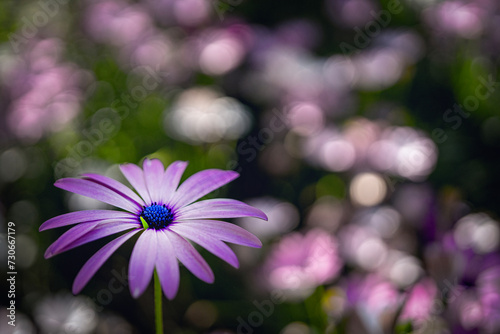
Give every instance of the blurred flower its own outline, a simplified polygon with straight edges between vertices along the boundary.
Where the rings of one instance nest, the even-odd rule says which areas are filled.
[[[257,224],[252,219],[246,218],[238,218],[237,223],[258,237],[263,241],[267,240],[276,236],[282,235],[294,229],[299,224],[299,213],[296,207],[291,203],[270,197],[262,197],[248,200],[246,203],[264,212],[268,216],[268,221],[264,224]]]
[[[485,269],[478,277],[477,282],[476,280],[479,298],[481,303],[484,316],[482,325],[486,330],[487,333],[492,333],[500,331],[500,265],[498,265]]]
[[[365,277],[354,274],[343,283],[346,293],[348,306],[356,311],[363,320],[365,324],[372,328],[372,332],[382,332],[382,328],[388,327],[397,309],[400,305],[402,301],[401,297],[394,285],[375,274],[371,274]]]
[[[391,249],[388,252],[384,262],[379,269],[379,273],[392,281],[398,288],[407,288],[416,282],[423,273],[422,265],[419,259],[413,256],[401,251]]]
[[[182,48],[177,44],[181,42],[169,31],[162,31],[156,27],[152,18],[143,4],[131,4],[125,1],[115,0],[103,0],[94,2],[87,7],[85,18],[85,25],[87,33],[97,42],[113,46],[113,50],[117,55],[120,65],[127,70],[134,69],[138,67],[146,67],[150,72],[154,71],[155,76],[160,77],[164,83],[178,83],[190,75],[187,66],[183,61]]]
[[[288,124],[293,131],[301,135],[307,136],[312,135],[318,132],[323,128],[324,124],[324,115],[322,110],[317,105],[310,103],[297,102],[290,105],[287,112]]]
[[[94,309],[94,305],[91,300],[86,298],[64,293],[50,296],[44,298],[35,306],[34,315],[36,321],[42,330],[42,333],[75,333],[80,334],[93,333],[94,329],[96,328],[98,317]]]
[[[319,229],[308,231],[305,235],[297,232],[286,235],[271,251],[263,266],[263,273],[266,277],[269,289],[275,289],[284,290],[289,296],[296,297],[304,297],[311,293],[313,289],[319,285],[329,282],[336,278],[343,264],[338,252],[336,239],[328,233]]]
[[[318,134],[307,139],[304,143],[302,151],[304,152],[305,158],[313,164],[317,164],[330,171],[338,172],[347,170],[353,167],[356,161],[356,152],[354,147],[351,142],[347,140],[337,129],[332,128],[328,128]]]
[[[423,11],[423,18],[431,28],[441,33],[448,35],[455,35],[464,38],[475,38],[479,36],[483,30],[483,25],[485,13],[481,7],[474,1],[444,1],[428,8]]]
[[[205,195],[235,179],[239,174],[235,172],[212,169],[196,173],[179,186],[179,182],[188,163],[179,161],[172,163],[165,172],[163,164],[157,159],[144,159],[143,169],[133,164],[120,165],[123,174],[141,197],[118,181],[99,174],[84,173],[82,179],[67,178],[56,181],[55,185],[60,188],[110,204],[127,211],[100,210],[77,211],[52,218],[40,225],[40,231],[52,228],[77,224],[65,233],[47,249],[44,257],[48,258],[94,240],[124,231],[128,231],[107,244],[92,256],[79,272],[73,284],[73,294],[79,293],[96,272],[118,247],[137,233],[141,232],[131,255],[129,270],[130,290],[134,298],[139,297],[147,287],[156,268],[164,294],[170,299],[174,298],[178,289],[180,277],[176,258],[181,262],[196,276],[205,282],[212,283],[214,279],[213,272],[203,258],[185,238],[190,239],[233,266],[238,268],[238,260],[234,253],[223,241],[254,247],[260,247],[261,243],[255,236],[238,226],[226,222],[202,219],[243,217],[250,216],[267,219],[266,215],[261,211],[239,201],[228,199],[213,199],[192,203]]]
[[[216,91],[210,88],[192,88],[181,93],[177,98],[172,107],[167,113],[164,120],[165,129],[168,135],[174,138],[193,144],[216,142],[222,140],[236,140],[250,129],[250,117],[248,112],[245,107],[236,100],[229,97],[224,97]]]
[[[240,65],[247,53],[253,39],[252,31],[247,25],[235,23],[224,28],[214,29],[206,29],[196,36],[189,42],[190,46],[185,52],[196,60],[195,66],[200,68],[205,74],[218,76],[226,74]]]
[[[342,129],[327,127],[317,134],[306,139],[303,144],[302,153],[308,161],[315,165],[319,165],[328,170],[338,172],[356,168],[369,168],[383,172],[407,178],[413,181],[419,181],[423,179],[432,171],[437,160],[437,148],[430,138],[421,132],[409,127],[385,127],[380,123],[360,118],[352,120]]]
[[[256,66],[255,71],[250,74],[250,79],[244,88],[250,97],[264,99],[276,103],[275,101],[285,104],[296,102],[323,102],[323,99],[335,92],[328,90],[324,84],[323,71],[323,62],[315,58],[307,51],[289,46],[277,44],[273,45],[255,49],[253,56],[253,60]]]
[[[353,85],[363,90],[374,91],[378,91],[389,87],[393,85],[401,79],[407,67],[417,62],[423,54],[423,47],[424,43],[418,34],[410,30],[393,31],[389,30],[380,34],[373,42],[373,46],[351,55],[347,58],[352,62],[355,74]]]
[[[175,41],[166,33],[151,33],[121,49],[121,63],[127,68],[135,66],[144,66],[155,70],[155,74],[159,75],[163,72],[167,72],[170,74],[179,75],[172,70],[172,67],[179,64]],[[167,76],[163,79],[172,79]],[[179,70],[183,70],[181,65]]]
[[[388,249],[387,245],[374,230],[354,224],[350,224],[342,228],[339,233],[339,237],[342,253],[346,260],[361,267],[366,270],[375,270],[384,263],[388,253]]]
[[[375,50],[368,50],[353,58],[356,70],[358,74],[355,84],[363,90],[371,90],[378,91],[389,87],[395,84],[400,78],[402,76],[405,65],[399,54],[389,49],[379,49]]]
[[[382,32],[378,38],[374,42],[374,48],[386,48],[394,51],[403,59],[404,63],[409,65],[417,63],[421,59],[424,54],[425,48],[425,43],[420,34],[413,30],[409,29],[390,29]]]
[[[26,44],[22,50],[21,59],[6,75],[5,82],[11,97],[11,103],[7,110],[7,123],[10,130],[16,137],[29,142],[36,142],[46,133],[60,130],[80,113],[80,103],[82,96],[80,86],[88,80],[89,75],[77,68],[74,64],[61,62],[63,47],[62,41],[55,39],[45,39],[43,40],[33,40]]]
[[[427,278],[422,280],[413,286],[408,293],[400,318],[401,321],[412,321],[414,325],[420,326],[431,317],[437,292],[437,287],[433,280]]]
[[[409,127],[389,127],[381,134],[381,139],[374,143],[369,150],[370,160],[373,166],[379,170],[384,171],[407,178],[414,181],[419,181],[425,178],[433,169],[437,160],[437,149],[432,140],[419,131]]]
[[[103,0],[92,3],[87,9],[85,27],[92,38],[99,42],[122,47],[139,40],[149,33],[153,24],[151,18],[140,4],[130,4],[125,1],[115,0]]]

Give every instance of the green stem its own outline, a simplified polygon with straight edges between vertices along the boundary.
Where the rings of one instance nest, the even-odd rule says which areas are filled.
[[[156,334],[163,334],[163,327],[162,306],[162,291],[158,275],[156,269],[154,271],[154,292],[155,312]]]

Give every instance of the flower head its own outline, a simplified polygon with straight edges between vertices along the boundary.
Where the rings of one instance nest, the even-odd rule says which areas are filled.
[[[238,260],[235,254],[224,242],[254,247],[261,247],[261,242],[251,233],[233,224],[213,219],[218,218],[255,217],[267,220],[266,215],[261,211],[242,202],[230,199],[211,199],[194,202],[209,193],[240,176],[237,172],[214,169],[205,170],[194,174],[179,186],[179,182],[186,167],[187,162],[175,161],[165,170],[163,165],[158,159],[146,159],[143,164],[143,169],[133,164],[120,165],[121,171],[138,194],[116,180],[97,174],[83,174],[83,178],[65,178],[56,181],[55,186],[74,193],[93,198],[125,210],[89,210],[67,213],[48,220],[41,225],[40,231],[53,228],[77,224],[65,233],[48,248],[45,254],[47,258],[94,240],[124,231],[128,231],[107,244],[93,255],[80,270],[73,284],[73,293],[79,293],[104,262],[126,241],[136,234],[141,233],[132,252],[129,268],[129,278],[131,294],[136,298],[145,291],[156,268],[164,294],[170,299],[174,298],[177,292],[180,278],[177,259],[197,277],[210,284],[215,280],[212,270],[187,239],[194,242],[233,266],[238,267]]]

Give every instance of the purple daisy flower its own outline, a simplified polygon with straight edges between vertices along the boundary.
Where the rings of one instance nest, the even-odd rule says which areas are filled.
[[[166,169],[158,159],[146,159],[143,163],[143,169],[133,164],[126,164],[119,166],[122,173],[139,195],[118,181],[99,174],[82,174],[83,178],[64,178],[56,181],[55,186],[74,193],[93,198],[127,211],[103,210],[89,210],[67,213],[48,220],[40,226],[40,231],[69,225],[78,224],[66,232],[46,250],[45,259],[91,241],[117,233],[127,231],[97,251],[84,265],[74,281],[72,290],[74,294],[79,293],[101,266],[120,246],[134,235],[140,233],[131,255],[129,267],[129,279],[131,295],[136,298],[145,291],[156,269],[163,292],[169,299],[173,299],[177,293],[180,277],[177,259],[190,271],[201,280],[211,284],[214,280],[214,274],[209,266],[187,239],[192,241],[235,267],[239,266],[238,260],[235,254],[223,241],[257,248],[263,246],[258,238],[242,228],[233,224],[213,219],[220,218],[255,217],[266,220],[266,215],[261,211],[237,200],[227,199],[211,199],[194,202],[207,194],[237,178],[239,174],[235,172],[212,169],[201,171],[191,176],[179,186],[180,180],[188,162],[176,161]]]

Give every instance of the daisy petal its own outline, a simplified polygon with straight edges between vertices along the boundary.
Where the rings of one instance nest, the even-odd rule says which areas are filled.
[[[101,222],[90,231],[81,236],[77,239],[63,247],[59,248],[54,255],[64,252],[95,240],[121,232],[135,228],[139,228],[142,226],[138,223],[134,222],[129,222],[121,221],[119,222]]]
[[[159,203],[161,199],[161,190],[160,186],[162,182],[165,169],[161,161],[157,159],[145,159],[143,163],[144,177],[148,190],[150,197],[153,202]]]
[[[181,223],[177,224],[172,224],[169,229],[175,232],[186,238],[191,240],[207,250],[208,251],[225,261],[237,269],[239,267],[239,263],[235,253],[228,246],[218,239],[208,234],[204,233],[200,233],[196,230],[189,226],[188,226]]]
[[[46,221],[40,226],[39,231],[70,225],[78,223],[82,223],[101,220],[103,219],[124,218],[133,218],[136,216],[132,214],[127,212],[109,210],[83,210],[69,213],[57,216]]]
[[[122,173],[128,181],[144,200],[148,205],[152,202],[148,191],[146,185],[143,172],[140,167],[134,164],[129,163],[129,164],[120,165],[120,169]]]
[[[172,299],[176,296],[178,290],[180,279],[179,266],[175,255],[175,251],[165,231],[158,231],[157,235],[158,241],[157,246],[158,250],[155,267],[156,267],[161,286],[167,298]]]
[[[69,178],[64,178],[56,181],[54,185],[62,189],[98,200],[126,210],[132,212],[137,212],[141,209],[139,205],[131,200],[102,185],[89,180]]]
[[[102,175],[91,173],[82,174],[83,177],[90,180],[103,185],[111,189],[125,197],[127,197],[132,200],[136,202],[139,206],[144,206],[145,204],[141,198],[134,192],[129,188],[120,182],[108,177]]]
[[[188,163],[183,161],[176,161],[168,166],[164,174],[162,183],[161,187],[162,195],[162,199],[164,204],[168,204],[170,200],[175,192],[178,186],[182,176],[186,168]]]
[[[130,290],[133,297],[136,298],[140,296],[146,289],[152,277],[157,255],[157,231],[152,229],[146,229],[138,239],[133,249],[130,260],[129,269],[129,276]]]
[[[176,192],[172,201],[172,205],[177,208],[180,208],[190,203],[191,203],[237,178],[239,174],[233,171],[226,171],[215,169],[208,169],[194,174],[181,184]]]
[[[191,204],[179,209],[178,212],[177,219],[181,220],[186,219],[195,219],[218,218],[256,217],[267,221],[267,216],[260,210],[240,201],[229,199],[210,199]]]
[[[245,246],[259,248],[263,245],[258,238],[251,233],[237,225],[223,221],[209,220],[191,220],[180,222],[179,225],[185,225],[204,233],[209,234],[223,241]]]
[[[81,236],[92,230],[92,229],[99,224],[96,222],[92,222],[90,223],[80,224],[71,228],[63,234],[53,243],[48,247],[44,255],[45,258],[47,259],[59,253],[60,253],[60,249],[70,244]]]
[[[172,231],[168,231],[166,234],[171,242],[172,245],[176,252],[176,256],[179,260],[179,261],[185,265],[187,269],[200,279],[208,283],[213,283],[214,279],[214,275],[211,269],[207,263],[189,242],[185,239],[176,233]]]
[[[73,284],[72,290],[73,294],[78,294],[88,282],[97,271],[112,254],[126,241],[135,234],[142,229],[138,229],[129,232],[115,239],[103,247],[92,256],[85,264],[81,269],[78,274]]]

